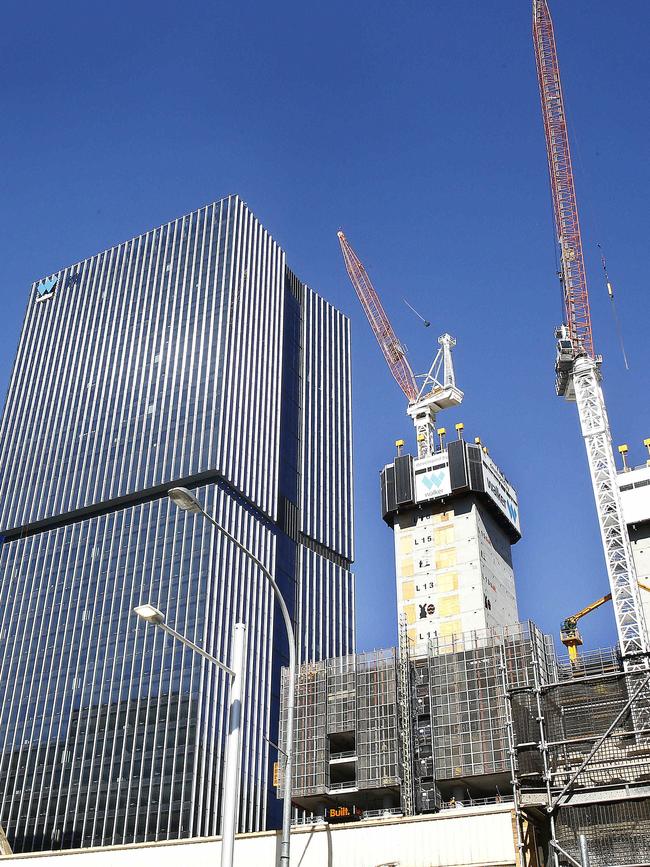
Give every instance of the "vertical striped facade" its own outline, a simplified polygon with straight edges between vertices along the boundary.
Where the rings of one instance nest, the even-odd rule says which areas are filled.
[[[267,584],[251,562],[200,518],[174,508],[165,493],[179,484],[193,489],[207,508],[273,572],[294,615],[301,661],[352,652],[354,641],[349,321],[292,274],[281,249],[239,198],[233,195],[33,284],[0,428],[0,822],[17,851],[196,836],[218,832],[228,684],[212,667],[130,614],[135,604],[149,600],[165,611],[169,623],[219,657],[228,660],[233,623],[248,624],[248,657],[240,829],[256,830],[275,825],[280,814],[271,779],[279,708],[280,667],[286,662],[286,639]]]

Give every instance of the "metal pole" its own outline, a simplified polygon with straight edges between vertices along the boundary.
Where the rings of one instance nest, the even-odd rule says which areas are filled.
[[[165,621],[155,624],[165,632],[186,646],[193,651],[221,669],[226,673],[232,676],[235,674],[234,670],[220,661],[215,657],[171,627]]]
[[[228,730],[226,746],[221,836],[222,834],[221,867],[232,867],[234,860],[234,849],[235,835],[238,823],[241,756],[241,729],[242,705],[245,671],[245,654],[246,628],[244,624],[239,623],[234,626],[233,646],[231,660],[233,675],[231,680]]]
[[[290,840],[292,801],[293,736],[295,708],[295,686],[296,664],[295,639],[290,617],[283,598],[276,584],[272,581],[288,634],[289,650],[288,686],[284,776],[283,783],[283,815],[280,862],[281,867],[290,867]]]
[[[582,867],[582,865],[559,845],[555,839],[551,839],[549,842],[552,849],[553,849],[554,863],[559,867],[560,864],[558,855],[562,855],[573,867]]]
[[[586,837],[583,833],[579,835],[579,840],[580,856],[582,867],[590,867],[589,856]]]
[[[201,514],[258,566],[269,582],[275,595],[279,607],[281,611],[287,633],[289,650],[287,712],[283,790],[283,818],[281,840],[280,867],[290,867],[290,841],[292,798],[293,733],[294,726],[295,698],[296,660],[295,637],[291,620],[285,601],[279,588],[270,572],[258,558],[201,507]]]
[[[162,619],[151,623],[199,655],[231,676],[228,731],[226,747],[223,799],[221,813],[222,846],[221,851],[221,867],[232,867],[234,855],[234,839],[238,822],[240,785],[242,700],[245,675],[245,660],[246,626],[241,623],[235,623],[231,659],[232,667],[228,666],[174,629]]]

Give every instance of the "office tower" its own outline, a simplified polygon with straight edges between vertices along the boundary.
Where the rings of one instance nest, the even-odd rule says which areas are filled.
[[[240,828],[251,831],[279,824],[280,806],[272,789],[281,667],[288,660],[284,628],[267,582],[252,562],[200,517],[178,510],[165,494],[182,484],[275,574],[296,624],[300,661],[351,652],[354,644],[349,321],[290,272],[281,249],[238,196],[231,196],[35,282],[31,290],[0,429],[0,685],[0,822],[17,852],[205,835],[219,831],[228,682],[215,668],[132,614],[133,606],[148,600],[165,612],[169,624],[227,662],[234,622],[245,621],[248,633]]]
[[[520,537],[518,501],[515,490],[483,448],[458,439],[442,446],[433,454],[420,459],[401,453],[381,473],[382,517],[394,529],[398,616],[406,622],[410,648],[416,653],[427,654],[429,641],[495,627],[514,625],[518,619],[511,547]]]

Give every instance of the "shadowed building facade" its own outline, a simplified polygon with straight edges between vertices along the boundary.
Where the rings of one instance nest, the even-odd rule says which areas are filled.
[[[170,624],[220,658],[228,660],[234,622],[248,626],[248,660],[244,722],[240,829],[256,830],[279,824],[280,806],[271,787],[279,705],[280,668],[287,660],[286,638],[269,588],[254,564],[200,518],[176,509],[165,494],[171,486],[192,488],[211,513],[271,570],[283,591],[296,626],[301,662],[351,652],[354,644],[349,320],[293,275],[280,248],[238,196],[231,196],[58,272],[32,285],[0,429],[0,820],[15,851],[86,846],[214,834],[219,828],[228,681],[208,664],[131,615],[133,606],[147,600],[164,610]]]

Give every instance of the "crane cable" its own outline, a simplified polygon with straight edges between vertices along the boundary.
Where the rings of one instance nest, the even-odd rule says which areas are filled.
[[[616,306],[613,287],[609,278],[606,261],[602,245],[598,241],[596,245],[600,252],[601,263],[604,274],[606,286],[610,300],[612,313],[614,319],[615,327],[626,370],[630,370],[624,343],[621,325]],[[591,188],[587,170],[584,162],[577,132],[567,115],[567,125],[576,148],[578,163],[584,179],[586,188]],[[589,195],[584,198],[586,202],[586,211],[595,237],[601,235],[600,227],[594,204]]]
[[[403,297],[402,300],[406,305],[423,323],[425,327],[429,327],[431,323],[427,320],[409,303],[407,299]]]
[[[607,290],[611,303],[611,307],[617,333],[623,357],[626,370],[629,370],[629,366],[624,343],[619,317],[617,311],[615,300],[613,287],[609,278],[606,260],[603,249],[600,243],[597,243],[600,253],[601,263],[604,274]]]
[[[555,261],[556,273],[558,279],[560,315],[559,316],[560,322],[566,322],[567,318],[566,303],[566,298],[564,288],[564,274],[560,251],[560,242],[557,233],[554,214],[553,193],[550,177],[547,177],[550,206],[550,220],[552,239],[552,243]]]

